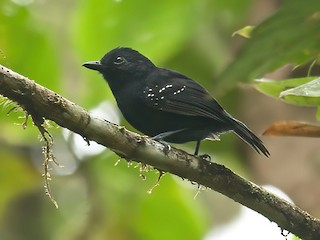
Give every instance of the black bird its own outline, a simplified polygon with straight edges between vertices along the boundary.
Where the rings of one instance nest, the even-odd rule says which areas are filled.
[[[220,134],[231,131],[235,133],[254,149],[268,157],[270,154],[259,138],[241,122],[233,117],[222,108],[214,98],[210,96],[206,89],[190,78],[175,71],[157,67],[147,58],[134,49],[121,47],[113,49],[109,52],[99,61],[85,62],[83,66],[101,73],[109,85],[117,102],[119,108],[126,119],[133,127],[145,134],[152,137],[156,140],[174,143],[183,143],[191,141],[197,141],[194,155],[198,155],[201,140],[208,139],[214,140],[218,138]]]

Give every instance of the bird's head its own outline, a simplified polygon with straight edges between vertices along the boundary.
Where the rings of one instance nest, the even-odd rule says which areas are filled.
[[[130,48],[119,47],[121,48],[116,48],[105,54],[103,58],[99,61],[93,61],[84,63],[83,66],[90,69],[95,70],[101,73],[108,82],[113,81],[119,81],[122,79],[128,78],[137,75],[141,75],[146,74],[151,71],[155,66],[150,60],[141,54],[137,51]]]

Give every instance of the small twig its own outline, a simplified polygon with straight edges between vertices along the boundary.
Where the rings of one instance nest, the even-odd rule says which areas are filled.
[[[143,180],[145,181],[146,179],[146,175],[145,177],[144,172],[148,172],[149,171],[148,166],[144,163],[139,163],[140,167],[139,168],[139,173],[140,171],[139,175],[142,179]]]
[[[202,191],[206,190],[206,187],[202,186],[203,185],[198,184],[197,191],[194,197],[195,200],[201,192]]]
[[[25,129],[27,128],[27,124],[29,116],[29,115],[26,111],[25,113],[25,120],[22,124],[22,128]]]
[[[156,187],[160,185],[159,184],[161,179],[165,173],[164,171],[158,170],[159,174],[159,175],[155,183],[151,189],[149,191],[148,189],[148,194],[151,194]]]
[[[32,118],[35,126],[37,127],[45,143],[45,146],[43,146],[44,161],[43,162],[44,171],[43,175],[45,184],[44,185],[46,195],[47,195],[56,208],[58,208],[58,204],[54,197],[53,196],[50,185],[51,177],[50,170],[51,170],[49,165],[51,161],[52,162],[58,166],[60,166],[55,157],[52,150],[53,140],[53,138],[43,125],[44,122],[43,119],[39,121],[39,119],[38,119],[32,115],[31,116]]]

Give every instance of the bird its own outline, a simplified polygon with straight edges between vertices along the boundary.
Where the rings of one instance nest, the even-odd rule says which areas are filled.
[[[118,106],[124,117],[134,128],[153,139],[163,143],[175,143],[179,144],[189,142],[195,140],[196,144],[194,155],[198,155],[201,141],[206,139],[211,140],[219,140],[219,135],[232,131],[257,152],[269,157],[270,153],[259,138],[243,123],[232,116],[211,96],[207,90],[194,80],[176,71],[158,67],[149,59],[134,49],[127,47],[118,47],[113,49],[104,55],[101,60],[86,62],[82,65],[89,69],[97,71],[101,74],[108,84],[114,96]]]

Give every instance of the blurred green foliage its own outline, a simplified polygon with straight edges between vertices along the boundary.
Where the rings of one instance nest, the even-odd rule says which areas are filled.
[[[242,48],[236,60],[224,71],[219,76],[218,88],[227,88],[236,81],[252,81],[253,78],[261,77],[264,73],[272,71],[288,63],[296,65],[301,65],[317,57],[320,51],[320,20],[320,1],[312,0],[306,4],[301,1],[286,1],[285,7],[282,8],[269,18],[252,30],[251,37],[245,47]]]
[[[68,1],[0,0],[0,63],[61,94],[86,108],[91,108],[104,100],[114,102],[106,83],[96,74],[81,67],[82,62],[99,59],[109,50],[118,46],[132,47],[142,52],[158,65],[180,71],[200,82],[209,89],[217,93],[236,85],[240,81],[248,82],[287,63],[301,64],[311,60],[319,53],[320,27],[319,21],[320,1],[312,0],[307,2],[299,0],[285,1],[274,14],[255,28],[236,58],[231,45],[240,38],[231,39],[232,33],[249,24],[246,19],[256,2],[250,0],[230,1],[166,0],[154,2],[145,0],[138,1],[116,0]],[[146,172],[146,182],[139,175],[139,166],[129,165],[123,160],[115,167],[118,158],[107,150],[98,156],[88,157],[86,161],[74,160],[78,168],[71,174],[53,176],[52,191],[61,208],[56,210],[45,195],[41,175],[41,144],[30,121],[26,131],[21,128],[23,113],[17,110],[6,114],[15,105],[2,106],[0,113],[0,155],[1,163],[0,178],[1,182],[0,201],[0,239],[168,239],[201,239],[212,226],[215,219],[215,203],[206,204],[203,195],[211,196],[208,191],[194,199],[198,186],[166,174],[151,195],[147,193],[157,179],[156,171]],[[237,161],[241,156],[229,148],[234,138],[227,137],[219,143],[204,143],[202,150],[228,161],[229,166],[233,164],[237,170],[245,173],[244,167]],[[71,161],[70,144],[56,137],[56,144],[64,145],[66,149],[56,149],[65,161]],[[222,100],[228,110],[236,107],[237,94],[230,93]],[[61,130],[53,126],[48,129],[55,136],[59,136]],[[230,209],[224,209],[222,214],[227,214]]]

